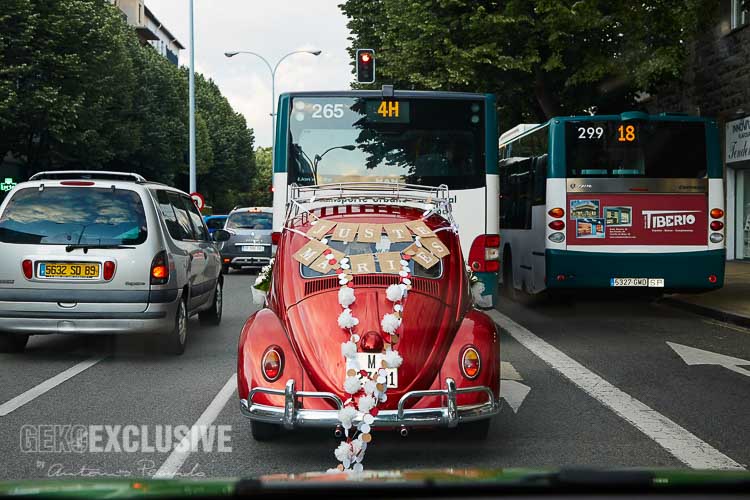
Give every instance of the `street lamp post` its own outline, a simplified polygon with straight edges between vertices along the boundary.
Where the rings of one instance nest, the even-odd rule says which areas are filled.
[[[275,107],[276,103],[275,92],[275,75],[278,68],[282,61],[293,54],[305,53],[317,56],[321,54],[321,50],[298,50],[289,53],[280,58],[275,65],[272,67],[268,60],[258,53],[250,51],[239,51],[225,52],[225,57],[230,58],[240,54],[246,54],[255,56],[261,59],[266,65],[271,73],[272,87],[271,115],[272,119],[272,151],[275,145],[275,124],[276,116]]]
[[[189,5],[189,27],[190,35],[189,43],[190,47],[189,80],[189,183],[190,193],[197,192],[196,179],[196,137],[195,114],[195,84],[194,65],[195,61],[194,24],[194,0],[190,0]]]

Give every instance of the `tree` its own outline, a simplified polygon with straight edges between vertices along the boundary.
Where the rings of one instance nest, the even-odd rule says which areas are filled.
[[[491,92],[497,94],[501,127],[507,128],[520,121],[543,120],[555,115],[581,113],[592,105],[603,111],[619,112],[634,105],[637,91],[651,91],[666,81],[679,79],[683,66],[688,42],[715,4],[710,0],[697,0],[634,2],[618,0],[348,0],[339,6],[349,18],[348,26],[352,33],[350,51],[352,55],[357,47],[376,48],[378,80],[404,88]]]
[[[29,174],[42,169],[72,168],[135,171],[149,179],[188,189],[188,72],[170,63],[148,45],[141,44],[134,30],[128,26],[117,8],[101,0],[4,0],[0,17],[0,159],[10,152],[26,165]],[[243,116],[234,111],[215,83],[198,74],[196,78],[196,161],[199,187],[210,203],[225,210],[231,208],[235,199],[249,193],[255,172],[254,137]]]

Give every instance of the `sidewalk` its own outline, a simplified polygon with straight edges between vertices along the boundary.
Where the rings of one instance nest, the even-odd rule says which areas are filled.
[[[702,294],[674,294],[662,300],[672,305],[724,321],[750,327],[750,262],[738,261],[728,261],[726,265],[725,280],[724,286],[719,290]]]

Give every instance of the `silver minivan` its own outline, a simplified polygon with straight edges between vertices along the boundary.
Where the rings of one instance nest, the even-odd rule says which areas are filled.
[[[202,323],[219,324],[222,312],[222,289],[221,262],[217,246],[210,238],[200,213],[191,198],[183,192],[165,185],[148,182],[138,174],[86,171],[41,172],[14,187],[0,207],[0,352],[18,352],[24,349],[30,334],[158,334],[164,351],[181,354],[185,348],[189,316],[198,314]]]

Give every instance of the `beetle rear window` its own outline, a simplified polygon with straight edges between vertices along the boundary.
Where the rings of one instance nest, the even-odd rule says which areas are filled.
[[[380,243],[348,242],[332,241],[329,236],[328,246],[349,256],[367,254],[374,254],[386,252],[400,252],[409,246],[411,242],[391,242],[383,237]],[[426,269],[412,259],[409,263],[411,270],[411,274],[416,277],[435,279],[442,275],[442,261],[430,268]],[[302,277],[309,278],[321,277],[325,275],[306,266],[300,265]],[[378,273],[382,272],[376,258],[376,269]],[[332,275],[333,271],[327,274]]]

